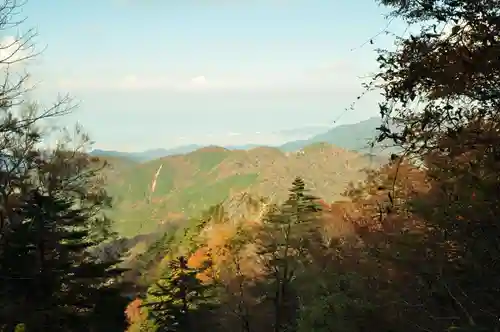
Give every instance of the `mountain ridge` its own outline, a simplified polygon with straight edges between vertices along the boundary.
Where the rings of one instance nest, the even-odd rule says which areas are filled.
[[[311,144],[323,142],[336,145],[348,150],[370,152],[369,144],[376,136],[377,131],[376,129],[381,123],[380,117],[372,117],[365,120],[352,124],[343,124],[332,128],[323,133],[317,134],[307,139],[292,141],[280,145],[280,149],[291,152],[299,150]]]
[[[116,221],[116,230],[123,235],[130,236],[151,232],[165,223],[188,216],[195,216],[208,207],[245,192],[258,197],[268,197],[279,201],[286,198],[288,187],[296,176],[303,177],[312,193],[329,201],[341,199],[341,194],[350,181],[361,181],[365,176],[364,169],[375,167],[383,162],[382,158],[376,159],[326,143],[317,143],[307,146],[298,152],[286,152],[274,147],[261,146],[247,150],[230,150],[223,147],[208,146],[186,154],[168,156],[142,163],[130,163],[128,167],[122,167],[108,181],[108,191],[114,198],[114,208],[108,212],[111,218]]]
[[[308,133],[311,137],[304,139],[290,141],[280,145],[258,144],[248,143],[248,144],[221,146],[229,150],[249,150],[261,146],[276,147],[285,152],[290,152],[297,151],[311,144],[323,142],[336,145],[345,149],[377,154],[384,153],[379,148],[373,151],[368,147],[369,143],[376,135],[376,129],[380,124],[380,117],[372,117],[365,120],[352,124],[346,124],[333,127],[324,132],[316,133],[322,128],[328,128],[325,126],[309,126],[295,129],[297,133],[304,134]],[[112,156],[126,158],[139,162],[145,162],[166,156],[187,154],[202,148],[207,145],[197,144],[188,144],[168,149],[162,148],[153,149],[137,152],[123,152],[111,150],[96,149],[91,151],[91,155],[103,157]],[[292,136],[294,129],[279,131],[287,135]]]

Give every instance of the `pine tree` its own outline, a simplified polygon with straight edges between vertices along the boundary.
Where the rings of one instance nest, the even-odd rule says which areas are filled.
[[[24,204],[16,211],[20,222],[12,226],[9,233],[5,234],[4,250],[0,258],[0,268],[3,278],[9,280],[0,286],[2,298],[11,302],[10,310],[5,313],[11,316],[1,318],[11,324],[23,323],[26,331],[87,331],[91,326],[94,331],[99,330],[93,318],[99,302],[110,297],[112,290],[107,284],[120,271],[109,268],[117,262],[97,262],[89,254],[87,250],[93,243],[87,240],[89,236],[88,216],[84,210],[75,208],[72,201],[61,197],[51,197],[32,189],[25,198]],[[120,295],[115,293],[116,299]]]
[[[270,213],[265,223],[265,230],[261,238],[261,248],[260,253],[266,262],[273,295],[274,319],[274,332],[286,330],[294,320],[295,302],[296,298],[292,285],[297,271],[307,260],[307,249],[309,245],[308,236],[316,226],[314,221],[318,218],[321,208],[315,197],[307,193],[304,182],[301,178],[297,177],[292,184],[288,198],[278,211]]]
[[[148,297],[145,304],[152,319],[158,327],[158,331],[165,332],[178,332],[197,331],[201,328],[207,329],[211,311],[214,307],[213,298],[213,290],[211,286],[201,283],[197,276],[199,270],[188,267],[186,258],[181,255],[178,259],[172,262],[166,277],[161,279],[148,290]]]

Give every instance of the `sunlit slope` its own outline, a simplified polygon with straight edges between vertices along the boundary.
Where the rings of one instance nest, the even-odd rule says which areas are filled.
[[[296,176],[302,176],[315,194],[327,200],[333,200],[338,197],[349,182],[364,178],[363,168],[374,166],[374,161],[362,155],[325,144],[314,144],[297,153],[284,153],[275,148],[261,147],[249,150],[229,150],[219,147],[206,147],[185,155],[167,157],[134,166],[123,171],[115,181],[110,183],[108,189],[115,199],[113,208],[109,215],[116,221],[116,228],[122,235],[133,235],[153,231],[160,225],[174,219],[196,215],[206,208],[243,191],[256,195],[271,197],[280,200],[284,198],[291,183]]]

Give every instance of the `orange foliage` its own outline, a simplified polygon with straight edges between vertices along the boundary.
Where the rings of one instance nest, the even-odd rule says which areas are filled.
[[[187,263],[189,268],[197,269],[203,267],[203,266],[208,260],[207,249],[206,247],[202,247],[198,249],[188,258],[188,261]]]
[[[205,246],[199,249],[189,258],[188,263],[194,268],[200,268],[207,265],[209,262],[210,267],[205,269],[202,273],[199,273],[199,279],[203,281],[207,282],[220,272],[220,270],[226,263],[230,255],[227,245],[229,240],[233,239],[235,232],[235,227],[231,224],[218,224],[212,226],[204,235],[206,241]]]
[[[126,316],[128,321],[131,325],[141,321],[145,318],[144,315],[143,311],[141,310],[142,300],[138,298],[135,299],[129,303],[125,311]]]
[[[348,207],[348,212],[343,215],[354,225],[357,230],[365,228],[383,230],[391,232],[398,228],[404,227],[411,223],[414,227],[420,221],[406,209],[404,203],[416,197],[428,192],[431,188],[431,184],[427,177],[426,172],[406,162],[396,162],[386,165],[377,171],[369,174],[367,180],[360,186],[351,188],[345,193],[352,201],[342,207]]]
[[[236,236],[238,225],[231,223],[213,225],[204,231],[203,236],[205,240],[205,244],[191,255],[188,260],[189,268],[202,269],[197,276],[200,281],[205,282],[213,282],[215,278],[219,281],[225,280],[230,283],[230,279],[235,277],[235,269],[250,278],[256,278],[262,273],[258,263],[258,258],[251,242],[236,248],[232,242]],[[260,225],[254,223],[250,220],[245,220],[243,226],[246,230],[253,234],[259,231]]]
[[[213,226],[210,231],[207,235],[207,240],[206,245],[210,248],[214,249],[217,248],[222,248],[227,242],[229,240],[234,236],[235,232],[235,227],[229,223],[227,224],[218,224]]]
[[[211,258],[207,247],[201,247],[192,254],[188,259],[187,264],[189,268],[196,269],[201,269],[201,271],[197,274],[197,278],[201,281],[205,283],[212,281],[213,269],[211,262]]]
[[[322,204],[323,206],[322,216],[320,221],[324,231],[331,237],[335,237],[348,235],[353,233],[353,229],[352,225],[348,220],[347,215],[352,214],[353,204],[349,202],[336,202],[330,205]]]

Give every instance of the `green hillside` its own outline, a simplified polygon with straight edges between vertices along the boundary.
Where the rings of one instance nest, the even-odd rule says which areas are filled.
[[[337,145],[349,150],[369,152],[368,145],[370,141],[376,136],[376,129],[380,124],[380,117],[373,117],[366,120],[353,124],[340,125],[333,128],[324,133],[318,134],[308,139],[293,141],[284,144],[279,148],[285,151],[295,151],[314,143],[324,142]]]
[[[313,144],[298,152],[285,153],[276,148],[260,147],[249,150],[229,150],[219,147],[206,147],[185,155],[170,156],[144,163],[122,167],[119,176],[109,177],[108,190],[114,198],[114,208],[108,212],[116,222],[116,230],[123,235],[129,236],[153,231],[165,223],[182,217],[195,215],[207,208],[241,192],[248,192],[255,195],[271,197],[279,201],[285,197],[288,184],[297,176],[303,177],[315,194],[327,200],[335,200],[348,182],[362,179],[364,174],[361,170],[366,167],[374,166],[378,162],[356,153],[347,151],[328,144]],[[157,172],[156,187],[152,192],[153,181]]]
[[[138,165],[138,163],[128,158],[119,156],[93,156],[94,167],[101,170],[100,171],[101,178],[107,183],[116,183],[120,181],[122,175],[134,167]]]
[[[318,134],[308,139],[288,142],[278,147],[283,151],[289,152],[293,151],[297,151],[309,145],[323,142],[341,147],[345,149],[371,155],[389,155],[400,151],[391,146],[390,142],[379,143],[372,148],[370,144],[376,137],[378,133],[376,128],[381,125],[381,121],[380,117],[372,117],[357,123],[341,125],[332,128],[324,133]]]

